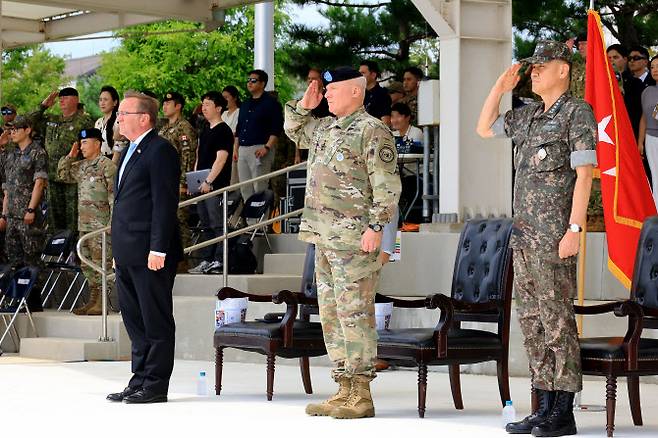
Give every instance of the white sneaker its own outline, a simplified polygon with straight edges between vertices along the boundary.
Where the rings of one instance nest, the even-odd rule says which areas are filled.
[[[215,274],[222,273],[223,271],[223,265],[221,262],[217,261],[212,261],[214,262],[209,263],[206,268],[205,268],[203,273],[206,274]]]
[[[208,267],[211,263],[207,261],[202,261],[200,264],[195,267],[188,270],[188,273],[193,274],[203,274]]]

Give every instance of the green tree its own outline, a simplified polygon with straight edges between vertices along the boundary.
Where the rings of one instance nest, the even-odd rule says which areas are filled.
[[[425,54],[430,51],[430,57],[434,62],[438,57],[438,46],[433,44],[436,34],[410,0],[394,0],[378,3],[317,0],[291,0],[299,5],[312,4],[327,6],[319,12],[329,21],[328,27],[313,27],[303,24],[292,25],[289,33],[290,45],[288,49],[290,61],[286,67],[289,72],[305,77],[309,66],[317,66],[324,68],[342,65],[356,65],[363,59],[376,59],[382,70],[400,75],[403,69],[410,65],[421,65],[425,63]],[[431,73],[436,74],[438,66],[433,64]]]
[[[588,0],[539,0],[535,1],[513,0],[512,9],[513,15],[512,19],[515,30],[515,54],[517,58],[523,58],[531,53],[537,39],[547,38],[565,41],[570,38],[586,31]],[[658,45],[658,0],[600,0],[595,2],[595,8],[600,12],[602,23],[621,44],[627,47],[640,44],[646,47]]]
[[[76,87],[80,95],[80,101],[85,104],[85,111],[95,119],[102,117],[102,113],[98,105],[98,99],[100,94],[100,90],[104,84],[102,79],[97,73],[92,75],[83,77],[78,79]]]
[[[219,90],[228,85],[235,85],[246,96],[246,74],[253,69],[254,23],[253,5],[228,11],[225,25],[207,33],[200,24],[180,21],[169,21],[126,29],[120,33],[124,38],[120,48],[103,55],[103,62],[98,75],[104,83],[112,85],[121,92],[129,89],[148,90],[160,96],[170,91],[176,91],[187,97],[186,110],[193,110],[202,94],[210,90]],[[275,86],[281,102],[292,97],[294,87],[290,79],[284,74],[279,55],[284,59],[288,55],[275,53]],[[278,11],[275,18],[275,35],[280,36],[287,23],[287,16],[282,11]]]
[[[30,46],[9,50],[3,54],[2,65],[2,102],[15,104],[19,113],[32,112],[50,92],[61,87],[65,81],[64,74],[65,63],[63,58],[54,55],[41,46]]]

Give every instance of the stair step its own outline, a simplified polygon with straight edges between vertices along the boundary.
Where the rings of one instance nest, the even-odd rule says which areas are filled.
[[[64,337],[42,337],[38,338],[22,338],[20,345],[20,356],[24,357],[62,361],[86,361],[115,360],[126,359],[120,357],[118,345],[118,341],[102,342],[95,339],[63,338]]]
[[[281,253],[277,254],[265,254],[264,263],[264,274],[275,274],[302,275],[303,271],[305,257],[305,253]]]
[[[300,290],[301,279],[301,275],[279,274],[255,274],[251,275],[229,275],[227,285],[238,290],[254,294],[269,294],[284,289],[295,291]],[[203,275],[181,274],[176,276],[173,292],[174,296],[199,296],[210,297],[216,294],[218,290],[222,287],[222,278],[221,274],[213,275]]]

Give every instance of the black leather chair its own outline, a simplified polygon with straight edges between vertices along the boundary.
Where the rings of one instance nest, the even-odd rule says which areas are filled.
[[[317,299],[313,297],[314,289],[314,248],[309,245],[306,253],[301,292],[295,293],[285,290],[269,295],[255,295],[241,292],[229,287],[223,288],[217,294],[218,299],[247,297],[251,302],[273,302],[277,304],[286,304],[286,313],[268,313],[263,319],[225,325],[215,330],[214,337],[214,345],[216,352],[215,370],[216,374],[216,394],[220,395],[223,369],[223,349],[233,348],[260,353],[267,356],[267,399],[271,400],[273,396],[273,387],[276,356],[287,358],[299,358],[303,384],[306,394],[312,394],[309,365],[309,357],[324,356],[326,351],[320,322],[310,322],[310,313],[306,307],[301,312],[300,306],[317,306]]]
[[[467,222],[461,234],[455,263],[450,296],[441,294],[431,295],[423,300],[404,300],[377,295],[377,302],[393,302],[395,308],[440,308],[440,318],[435,328],[403,328],[378,331],[378,358],[415,363],[418,367],[418,411],[420,418],[424,417],[426,407],[427,365],[448,365],[453,400],[456,409],[463,409],[460,382],[460,365],[495,360],[497,364],[498,383],[502,405],[510,398],[508,372],[508,359],[510,312],[513,278],[509,243],[512,227],[512,219],[492,219],[488,220],[474,220]],[[461,327],[461,322],[488,322],[497,324],[494,332],[478,329],[465,329]]]
[[[575,306],[576,313],[589,315],[613,313],[616,317],[628,317],[628,329],[624,336],[581,338],[580,343],[583,374],[606,376],[606,386],[607,436],[613,437],[615,413],[617,381],[618,376],[626,376],[632,419],[636,426],[642,425],[639,385],[639,376],[658,375],[658,339],[642,337],[644,329],[658,329],[658,215],[647,219],[643,225],[637,249],[631,289],[630,300],[590,306]]]

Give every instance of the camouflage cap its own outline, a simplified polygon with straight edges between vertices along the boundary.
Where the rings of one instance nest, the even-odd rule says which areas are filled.
[[[0,109],[3,113],[3,115],[16,114],[16,106],[10,103],[6,103],[8,104],[3,105]]]
[[[103,140],[102,133],[99,129],[95,128],[88,128],[80,131],[78,135],[78,140],[80,141],[85,139],[89,139],[91,138],[96,139],[102,142]]]
[[[562,60],[571,64],[572,58],[572,52],[565,43],[551,40],[542,40],[537,43],[533,56],[521,60],[520,62],[523,62],[531,64],[540,64],[555,60]]]
[[[390,94],[396,93],[405,94],[405,91],[402,83],[398,81],[392,81],[387,87],[389,95]]]
[[[32,123],[31,122],[27,117],[23,116],[17,116],[13,121],[9,122],[4,126],[8,127],[19,128],[23,128],[32,127]]]

